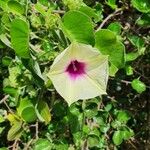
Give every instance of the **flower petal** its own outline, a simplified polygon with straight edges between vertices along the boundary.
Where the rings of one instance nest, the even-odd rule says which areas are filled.
[[[101,56],[103,57],[98,57],[100,58],[96,60],[98,61],[89,62],[90,65],[87,67],[89,67],[87,73],[88,76],[94,81],[99,83],[99,87],[103,90],[106,91],[107,84],[108,78],[108,73],[109,75],[108,70],[108,56]],[[100,63],[100,64],[98,67],[97,65],[99,61]],[[93,70],[92,68],[93,66]]]
[[[94,48],[90,45],[88,45],[80,43],[74,43],[76,42],[72,43],[72,52],[73,50],[72,55],[74,55],[75,58],[80,61],[85,61],[95,58],[95,57],[100,55],[100,52],[95,48]]]
[[[69,105],[70,105],[74,102],[80,99],[87,99],[95,97],[102,94],[106,94],[105,90],[102,89],[100,83],[95,80],[91,79],[91,77],[87,75],[84,75],[75,80],[70,80],[72,79],[67,77],[69,76],[65,73],[63,73],[61,74],[53,75],[49,76],[53,83],[55,88],[60,95],[66,100]]]
[[[54,74],[56,74],[64,72],[65,68],[70,61],[72,57],[71,53],[72,55],[72,45],[71,45],[67,48],[61,53],[56,57],[52,65],[51,64],[51,69],[49,73]]]
[[[83,61],[85,62],[89,60],[94,58],[100,54],[100,53],[97,49],[93,48],[92,47],[92,46],[84,44],[73,42],[72,44],[61,53],[57,56],[53,63],[51,67],[51,69],[50,73],[53,74],[61,73],[65,70],[66,66],[70,63],[71,60],[78,60],[82,62]]]

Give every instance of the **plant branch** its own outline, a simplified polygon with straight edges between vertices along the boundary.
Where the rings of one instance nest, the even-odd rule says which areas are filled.
[[[29,147],[33,141],[33,139],[29,140],[28,142],[25,146],[24,150],[29,150]]]
[[[4,101],[6,101],[8,99],[9,95],[5,95],[7,96],[3,96],[5,97],[1,99],[3,100],[0,101],[0,104],[4,103]]]
[[[18,148],[18,140],[19,139],[15,140],[14,144],[12,146],[12,150],[17,150]]]
[[[8,109],[10,113],[14,113],[13,112],[8,105],[6,101],[8,99],[9,95],[6,95],[0,102],[0,104],[4,103],[7,108]]]
[[[35,127],[36,133],[35,134],[37,140],[38,138],[38,120],[35,125]]]
[[[66,11],[60,10],[53,10],[52,13],[64,14],[65,12]]]
[[[97,29],[96,32],[100,30],[105,24],[108,20],[117,15],[119,14],[117,13],[123,10],[122,8],[119,8],[111,14],[106,17]]]

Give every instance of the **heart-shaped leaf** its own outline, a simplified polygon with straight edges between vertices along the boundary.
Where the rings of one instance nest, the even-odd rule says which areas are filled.
[[[35,109],[31,101],[32,100],[27,99],[29,98],[23,98],[25,99],[21,99],[19,105],[17,109],[18,113],[23,119],[24,120],[27,122],[32,122],[36,120],[37,118],[36,114]]]
[[[133,6],[134,7],[139,11],[145,13],[149,13],[150,11],[150,1],[148,0],[133,0],[131,1]]]
[[[125,48],[123,44],[118,40],[116,34],[113,32],[107,29],[102,29],[98,31],[95,34],[96,43],[95,46],[103,53],[101,54],[109,55],[109,61],[118,68],[120,68],[124,67],[125,63]]]
[[[20,19],[16,19],[12,21],[11,26],[10,32],[11,38],[11,42],[12,46],[15,51],[17,55],[23,58],[30,58],[29,45],[29,27],[28,23]]]
[[[50,110],[47,103],[43,101],[39,101],[36,110],[37,108],[36,113],[37,111],[37,115],[40,120],[40,121],[44,121],[46,125],[47,124],[50,122],[51,118]]]
[[[79,11],[70,11],[68,12],[63,16],[63,20],[62,27],[63,30],[66,35],[71,41],[77,41],[81,43],[84,43],[94,45],[94,35],[92,22],[90,18],[91,17],[89,17],[85,14]]]

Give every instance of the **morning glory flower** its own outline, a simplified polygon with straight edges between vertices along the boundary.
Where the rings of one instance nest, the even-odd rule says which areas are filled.
[[[106,89],[108,77],[108,56],[104,55],[103,55],[96,49],[89,45],[74,42],[72,44],[56,57],[47,75],[51,80],[56,90],[67,102],[70,105],[76,101],[84,99],[89,99],[104,94],[106,94]]]

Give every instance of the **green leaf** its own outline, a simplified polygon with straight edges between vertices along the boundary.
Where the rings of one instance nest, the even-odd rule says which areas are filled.
[[[6,35],[7,34],[1,34],[0,36],[0,40],[7,46],[11,48],[11,43]]]
[[[83,128],[83,132],[87,135],[88,135],[90,131],[90,127],[88,125],[84,125]]]
[[[7,4],[10,9],[11,12],[18,14],[23,14],[24,12],[24,8],[19,2],[12,0],[10,0],[10,2],[9,0]]]
[[[37,111],[37,115],[40,120],[40,121],[44,121],[46,125],[47,124],[50,122],[51,118],[50,110],[47,103],[41,100],[41,101],[38,102]]]
[[[60,101],[58,101],[54,103],[53,108],[52,110],[56,117],[62,118],[62,117],[66,115],[67,111],[62,102]]]
[[[74,142],[76,146],[80,146],[82,141],[82,134],[80,130],[79,132],[77,132],[73,133],[73,142]]]
[[[0,0],[0,8],[4,10],[4,11],[8,11],[7,1],[9,0]]]
[[[138,48],[142,48],[144,45],[144,40],[141,38],[135,35],[129,35],[128,38],[133,45]]]
[[[119,111],[117,115],[117,120],[121,122],[122,123],[127,123],[127,122],[130,118],[129,114],[127,112],[123,111]]]
[[[122,124],[120,124],[122,123],[117,120],[115,120],[111,122],[111,126],[115,129],[119,128]]]
[[[99,16],[95,11],[95,9],[90,8],[92,7],[85,6],[81,6],[79,10],[80,11],[84,13],[92,19],[94,18],[95,21],[99,21],[100,17]]]
[[[11,40],[12,46],[14,49],[17,55],[23,58],[30,58],[29,45],[29,25],[24,21],[20,19],[14,19],[11,24],[10,34],[11,36]]]
[[[96,121],[101,127],[101,125],[105,125],[105,122],[103,117],[96,117]]]
[[[17,81],[19,75],[21,75],[21,67],[20,69],[19,65],[15,65],[17,66],[10,67],[8,68],[9,72],[9,78],[8,76],[9,82],[9,86],[16,88],[18,88],[19,83],[18,80]]]
[[[121,32],[121,29],[122,27],[120,23],[118,22],[114,22],[110,24],[107,28],[112,31],[116,33],[118,36]]]
[[[146,86],[143,82],[138,79],[134,79],[131,84],[132,88],[137,91],[137,92],[141,94],[143,92],[146,90]]]
[[[148,0],[133,0],[131,1],[133,6],[134,7],[139,11],[145,13],[149,13],[150,11],[150,1]]]
[[[2,58],[2,64],[5,66],[9,66],[12,61],[12,58],[7,56],[6,56]]]
[[[120,68],[124,67],[125,63],[125,48],[123,44],[119,41],[118,42],[117,37],[115,33],[107,29],[102,29],[98,31],[95,34],[96,43],[95,46],[103,53],[101,54],[109,55],[109,61],[118,68]]]
[[[150,14],[144,14],[138,18],[136,22],[138,25],[145,27],[150,27]]]
[[[87,142],[88,143],[88,147],[93,148],[91,147],[96,147],[97,146],[98,148],[99,142],[99,138],[96,136],[89,136]]]
[[[125,67],[126,73],[128,76],[131,75],[133,75],[133,68],[132,67],[128,65],[128,66]]]
[[[28,123],[33,122],[37,119],[37,115],[36,114],[35,109],[31,101],[32,100],[30,100],[26,98],[22,99],[21,99],[18,107],[17,108],[18,114]]]
[[[91,130],[90,133],[87,134],[90,136],[95,136],[99,137],[100,133],[99,129],[94,127],[92,130],[90,129]],[[90,127],[89,126],[89,128],[90,128]]]
[[[106,3],[108,5],[113,9],[116,9],[117,8],[116,1],[117,0],[107,0]]]
[[[90,18],[86,15],[83,13],[79,11],[70,11],[66,13],[63,17],[63,19],[62,28],[67,37],[72,41],[77,41],[77,42],[89,44],[94,45],[94,35],[92,22]]]
[[[104,124],[106,125],[102,125],[100,126],[100,130],[102,133],[106,133],[110,128],[110,125],[108,124]]]
[[[19,138],[21,135],[23,131],[22,126],[22,122],[15,122],[15,124],[13,124],[13,125],[8,132],[8,133],[7,137],[8,141],[12,141]]]
[[[55,144],[55,149],[58,150],[70,150],[68,148],[68,144]]]
[[[46,139],[38,139],[35,143],[33,149],[34,150],[51,150],[52,148],[52,143]]]
[[[113,135],[112,139],[115,145],[119,145],[123,142],[123,138],[122,133],[121,131],[115,131]]]
[[[132,61],[138,58],[139,54],[138,52],[129,52],[131,53],[127,53],[126,56],[126,61]]]
[[[102,29],[98,31],[95,33],[96,45],[96,47],[104,49],[102,48],[104,48],[109,45],[112,46],[110,45],[116,44],[117,38],[115,34],[111,31],[107,29]]]
[[[109,69],[109,75],[113,77],[114,77],[118,70],[118,68],[114,65],[111,63]]]
[[[127,130],[123,130],[122,133],[123,139],[126,140],[130,139],[133,135],[134,137],[134,133],[133,130],[129,129],[125,129]]]
[[[4,117],[0,114],[0,123],[1,123],[5,121]]]
[[[5,47],[5,46],[3,42],[2,42],[0,38],[0,49],[6,48]]]
[[[71,105],[70,109],[69,107],[70,110],[68,111],[70,111],[68,115],[69,125],[70,123],[70,129],[72,133],[74,133],[80,130],[81,130],[82,125],[83,121],[83,115],[84,114],[80,113],[79,109],[74,106],[76,105]]]
[[[63,0],[64,5],[65,5],[71,10],[79,9],[82,5],[86,5],[83,3],[83,0]]]
[[[134,134],[133,130],[132,130],[129,128],[125,128],[122,130],[115,131],[112,138],[115,145],[119,145],[124,141],[122,140],[127,140],[131,138]]]
[[[36,11],[40,13],[44,16],[46,16],[47,13],[46,12],[45,8],[41,3],[37,2],[34,6]]]
[[[0,148],[0,150],[9,150],[5,147],[1,147],[3,148]]]
[[[96,108],[94,109],[85,109],[84,112],[86,117],[88,118],[92,118],[98,114],[96,113],[98,113]]]
[[[31,72],[33,77],[34,77],[35,82],[40,86],[43,86],[44,84],[44,79],[41,72],[38,62],[30,58],[31,59],[22,59],[22,62],[25,67]]]
[[[112,105],[113,104],[109,103],[105,106],[105,110],[108,112],[112,109]]]
[[[21,121],[18,115],[17,115],[13,113],[14,114],[11,113],[7,115],[7,119],[8,119],[11,125],[17,124],[17,123]]]
[[[4,93],[8,94],[14,97],[15,97],[19,94],[19,90],[15,88],[7,86],[3,88]]]
[[[4,25],[4,26],[9,28],[11,23],[9,14],[8,13],[4,13],[1,19],[1,20]]]

